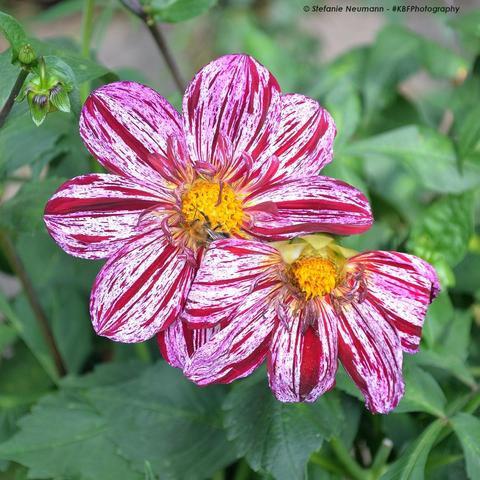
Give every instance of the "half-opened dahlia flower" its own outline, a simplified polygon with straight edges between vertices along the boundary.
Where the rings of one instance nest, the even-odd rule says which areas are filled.
[[[414,256],[397,252],[371,251],[358,254],[337,245],[331,237],[324,235],[312,235],[287,242],[264,244],[256,241],[231,239],[216,241],[206,253],[191,290],[184,314],[185,323],[179,322],[159,335],[160,348],[165,358],[174,366],[183,367],[186,375],[197,384],[226,383],[249,374],[267,358],[269,384],[277,399],[287,402],[312,401],[334,386],[338,358],[362,392],[370,411],[384,413],[396,407],[403,394],[402,365],[402,350],[413,354],[418,349],[423,321],[428,306],[439,290],[436,273],[428,263]]]
[[[282,95],[274,77],[251,57],[244,55],[228,55],[210,63],[196,75],[186,90],[182,116],[161,96],[148,87],[130,82],[112,83],[92,92],[81,112],[80,133],[89,151],[111,173],[85,175],[66,182],[49,201],[45,210],[45,221],[50,234],[67,253],[91,259],[109,258],[97,277],[91,296],[91,317],[97,333],[118,341],[135,342],[146,340],[173,322],[181,311],[203,249],[210,240],[227,236],[276,240],[316,231],[344,234],[358,233],[369,228],[372,220],[367,200],[359,191],[340,181],[316,175],[331,158],[335,127],[330,115],[313,100],[298,94]]]

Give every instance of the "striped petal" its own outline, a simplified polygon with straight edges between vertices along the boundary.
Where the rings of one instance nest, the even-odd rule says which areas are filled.
[[[349,264],[358,266],[364,273],[363,277],[365,282],[368,297],[379,313],[387,319],[397,331],[404,351],[411,353],[417,352],[420,344],[422,327],[428,307],[439,291],[439,285],[436,273],[432,266],[418,257],[398,252],[373,251],[360,254],[350,259]]]
[[[196,329],[192,329],[180,318],[167,328],[157,334],[157,340],[160,351],[163,357],[171,366],[183,369],[186,363],[197,349],[207,342],[212,336],[220,330],[220,325],[212,328]]]
[[[318,176],[280,181],[260,189],[253,193],[245,200],[246,212],[252,216],[251,225],[245,228],[251,234],[261,239],[270,240],[288,239],[294,236],[320,231],[340,235],[346,235],[364,232],[372,225],[373,220],[368,200],[360,191],[349,185],[333,178]]]
[[[339,357],[346,370],[364,395],[368,409],[375,413],[388,413],[396,407],[404,393],[404,385],[402,375],[402,352],[399,338],[395,330],[367,298],[363,302],[347,303],[338,307],[338,313]]]
[[[214,242],[204,256],[189,294],[183,318],[194,328],[212,326],[223,320],[228,319],[237,306],[252,291],[268,288],[275,279],[269,281],[265,276],[269,268],[282,261],[277,250],[265,244],[259,242],[236,239],[227,239]]]
[[[83,258],[96,259],[107,258],[124,246],[127,240],[143,231],[145,224],[140,221],[143,212],[168,206],[167,200],[158,193],[133,181],[115,175],[105,174],[92,174],[74,178],[61,186],[46,205],[44,219],[48,230],[57,243],[69,254]]]
[[[108,260],[97,276],[91,295],[90,312],[95,330],[98,334],[120,342],[130,343],[146,341],[163,328],[167,328],[181,313],[194,275],[194,268],[178,247],[169,243],[164,237],[162,231],[156,230],[143,235],[127,245]]]
[[[337,368],[337,322],[335,313],[331,305],[325,301],[318,301],[317,306],[318,315],[314,324],[305,328],[305,311],[301,311],[298,315],[287,318],[285,322],[280,323],[273,337],[268,360],[268,374],[270,386],[277,399],[283,402],[313,402],[321,395],[333,387]]]
[[[109,171],[130,178],[136,179],[142,183],[152,186],[165,186],[165,180],[154,165],[161,158],[167,158],[167,142],[170,137],[182,138],[181,116],[165,99],[149,87],[133,82],[118,82],[106,85],[94,91],[85,102],[80,116],[80,133],[85,144],[92,155]]]
[[[335,124],[329,113],[318,104],[315,100],[299,94],[282,95],[282,107],[280,124],[274,140],[262,156],[265,162],[272,154],[279,159],[279,168],[275,178],[296,178],[316,175],[324,166],[332,160],[333,151],[333,143],[336,132]]]
[[[187,89],[183,103],[184,128],[191,157],[198,162],[215,163],[218,155],[222,155],[219,139],[223,139],[231,145],[231,152],[234,158],[240,157],[244,151],[249,153],[254,161],[265,148],[278,127],[280,119],[280,89],[274,77],[262,66],[251,57],[244,55],[226,55],[215,60],[204,67],[193,79]]]
[[[228,383],[248,375],[260,365],[266,357],[272,331],[277,321],[275,310],[269,303],[263,290],[249,295],[234,313],[234,317],[230,323],[195,352],[190,362],[185,368],[184,373],[189,379],[200,385],[205,385],[215,383]]]

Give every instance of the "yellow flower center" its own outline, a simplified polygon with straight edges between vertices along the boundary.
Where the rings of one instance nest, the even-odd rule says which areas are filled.
[[[238,232],[241,226],[243,219],[242,201],[237,198],[233,189],[227,184],[220,185],[218,182],[214,182],[203,179],[196,179],[189,190],[184,193],[182,197],[182,212],[187,222],[192,225],[199,222],[208,228],[215,231],[231,234]]]
[[[306,257],[297,259],[291,266],[291,272],[297,285],[304,294],[308,300],[315,297],[323,296],[331,292],[336,287],[336,270],[334,265],[330,260],[319,257]]]

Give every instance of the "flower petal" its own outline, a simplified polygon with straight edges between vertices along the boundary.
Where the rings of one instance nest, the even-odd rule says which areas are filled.
[[[185,364],[197,349],[205,343],[216,333],[220,330],[220,325],[212,328],[194,329],[189,328],[186,323],[179,319],[167,328],[157,334],[157,340],[160,351],[163,357],[171,366],[183,369]]]
[[[80,120],[80,133],[86,146],[92,155],[110,172],[138,180],[152,186],[165,186],[165,181],[154,166],[159,157],[151,154],[159,154],[163,157],[167,158],[167,141],[169,137],[182,138],[181,116],[167,101],[151,88],[134,82],[116,82],[97,89],[87,99],[82,110]]]
[[[281,262],[281,257],[276,249],[260,242],[236,239],[218,240],[212,244],[204,256],[189,294],[183,318],[194,328],[212,326],[229,317],[237,306],[252,291],[268,287],[268,283],[263,282],[259,283],[258,278],[267,273],[269,267]]]
[[[48,230],[57,243],[69,254],[83,258],[96,259],[109,257],[123,246],[128,239],[142,232],[144,226],[140,220],[143,213],[156,207],[160,209],[169,203],[164,196],[133,181],[116,175],[104,174],[92,174],[74,178],[61,186],[46,205],[44,219]]]
[[[387,413],[395,408],[403,395],[404,391],[404,385],[402,375],[402,353],[399,339],[395,330],[367,298],[362,302],[346,303],[338,307],[339,357],[346,370],[362,392],[366,401],[367,408],[375,413]]]
[[[335,124],[331,115],[314,100],[299,94],[288,94],[281,97],[282,105],[281,120],[274,140],[262,156],[262,160],[267,161],[268,157],[275,155],[279,160],[279,168],[275,178],[296,178],[317,175],[322,168],[332,160],[333,151],[333,143],[336,132]]]
[[[98,274],[91,296],[90,311],[95,330],[98,334],[117,341],[129,343],[139,342],[149,339],[160,330],[169,326],[181,314],[194,273],[194,268],[187,260],[178,247],[167,242],[161,230],[154,230],[137,238],[111,257]]]
[[[204,67],[193,79],[187,89],[183,103],[184,128],[191,157],[196,161],[211,163],[216,161],[219,139],[222,138],[231,144],[233,157],[238,158],[246,150],[255,160],[264,149],[277,129],[280,119],[280,88],[271,73],[252,58],[246,55],[226,55],[215,60]]]
[[[305,310],[298,315],[286,320],[288,324],[282,322],[277,328],[272,340],[268,362],[268,372],[270,387],[278,400],[285,402],[296,402],[303,401],[312,402],[334,385],[337,366],[337,321],[335,313],[331,305],[325,301],[317,301],[318,316],[314,325],[308,326],[305,330]]]
[[[418,349],[421,338],[421,331],[428,306],[439,292],[439,284],[435,271],[431,265],[416,256],[395,252],[374,251],[363,253],[349,259],[349,265],[356,265],[364,271],[364,278],[368,297],[378,310],[392,325],[397,331],[404,351],[415,353]]]
[[[189,379],[200,385],[205,385],[213,383],[228,383],[248,375],[262,363],[267,353],[272,330],[277,321],[277,317],[274,309],[267,299],[268,295],[263,290],[249,294],[235,312],[234,317],[230,323],[195,352],[189,364],[187,364],[184,373]]]
[[[250,195],[245,201],[245,211],[252,216],[251,226],[244,228],[250,233],[259,238],[267,240],[275,240],[288,239],[294,236],[315,232],[324,232],[343,235],[365,232],[372,224],[373,220],[368,200],[361,192],[348,184],[329,177],[316,176],[296,179],[284,180],[260,189]]]

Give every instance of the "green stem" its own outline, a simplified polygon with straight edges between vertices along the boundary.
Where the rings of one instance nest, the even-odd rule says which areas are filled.
[[[152,360],[150,352],[148,347],[148,343],[147,342],[143,342],[141,343],[137,343],[135,344],[135,348],[137,355],[142,362],[147,363],[151,363]]]
[[[12,269],[17,276],[21,283],[44,338],[47,346],[51,353],[60,377],[66,375],[66,369],[53,335],[46,315],[33,286],[20,258],[18,256],[10,239],[4,232],[0,232],[0,242],[5,256]]]
[[[244,461],[243,459],[238,462],[233,479],[234,480],[247,480],[250,478],[251,470],[248,464],[245,460]]]
[[[393,447],[393,443],[389,438],[385,438],[382,442],[376,453],[372,463],[371,470],[375,476],[379,477],[381,473],[387,462],[389,456]]]
[[[90,52],[91,42],[93,30],[94,8],[95,0],[84,0],[84,6],[82,24],[81,54],[85,58],[90,59]],[[89,82],[84,82],[80,88],[80,93],[82,104],[86,99],[90,90]]]
[[[150,19],[147,19],[145,22],[154,40],[163,56],[166,63],[170,71],[176,86],[181,96],[183,96],[185,89],[184,83],[180,73],[179,69],[169,48],[165,38],[159,26]]]
[[[342,464],[346,470],[350,475],[352,479],[357,480],[369,480],[370,478],[369,471],[365,470],[358,464],[344,445],[339,438],[333,438],[330,442],[330,446],[335,453],[338,459]]]
[[[120,0],[123,5],[136,16],[142,20],[149,30],[163,57],[170,71],[179,93],[183,96],[185,89],[185,84],[180,73],[180,71],[171,52],[164,36],[159,26],[155,22],[153,18],[146,12],[139,0]]]
[[[16,81],[9,95],[5,104],[0,112],[0,128],[3,126],[9,114],[13,107],[15,99],[19,94],[26,79],[29,73],[27,70],[22,68],[20,71]]]

